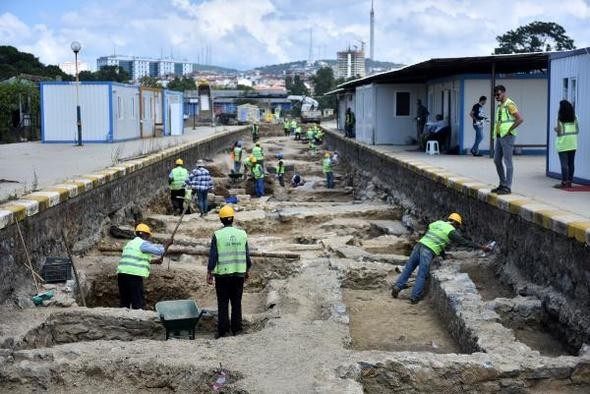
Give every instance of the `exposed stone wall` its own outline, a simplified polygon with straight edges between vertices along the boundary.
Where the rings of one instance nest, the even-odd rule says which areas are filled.
[[[147,159],[148,164],[117,178],[113,177],[108,181],[76,196],[25,218],[19,222],[34,266],[40,268],[45,256],[66,255],[61,236],[61,228],[65,229],[70,243],[76,245],[76,249],[83,250],[92,247],[100,238],[101,228],[106,221],[119,210],[126,209],[131,213],[144,206],[155,196],[167,188],[167,178],[176,158],[180,157],[190,166],[200,159],[211,158],[221,150],[227,147],[244,133],[245,129],[232,132],[225,132],[206,139],[198,143],[190,143],[186,149],[165,155],[156,153],[158,160]],[[0,302],[15,299],[20,292],[34,290],[30,274],[24,265],[26,260],[15,223],[0,229]]]
[[[432,172],[424,166],[380,153],[370,147],[327,130],[326,141],[331,150],[338,150],[344,163],[354,173],[355,191],[366,190],[369,183],[388,193],[386,199],[422,216],[425,223],[444,217],[453,211],[459,211],[466,219],[465,232],[481,242],[496,240],[499,246],[498,260],[502,266],[515,266],[527,280],[541,287],[551,286],[570,301],[559,310],[559,320],[570,321],[572,316],[590,316],[590,249],[577,239],[537,224],[534,214],[524,209],[511,212],[519,204],[508,202],[504,206],[487,192],[469,187],[448,175]],[[586,341],[590,341],[590,334],[579,332]],[[533,217],[527,219],[527,212]]]

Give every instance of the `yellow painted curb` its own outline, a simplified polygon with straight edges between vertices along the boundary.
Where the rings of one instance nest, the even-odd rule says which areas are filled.
[[[10,203],[2,206],[2,209],[8,211],[12,213],[12,223],[16,220],[20,221],[26,218],[26,207],[21,205],[17,205],[11,204]]]
[[[573,222],[568,225],[568,237],[574,238],[580,242],[586,242],[586,234],[590,229],[590,221],[580,221],[576,222]]]
[[[37,202],[38,203],[39,211],[44,210],[45,210],[50,207],[50,200],[48,196],[40,195],[36,195],[30,194],[22,197],[22,199],[29,200],[33,200]]]

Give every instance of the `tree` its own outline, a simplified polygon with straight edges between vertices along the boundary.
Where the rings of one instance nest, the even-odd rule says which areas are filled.
[[[139,82],[142,87],[155,88],[159,88],[162,86],[161,85],[157,78],[148,76],[143,76],[145,77],[140,78]]]
[[[103,81],[126,82],[130,82],[131,78],[128,72],[124,69],[120,67],[116,66],[106,66],[101,68],[93,74],[96,81]]]
[[[168,83],[167,88],[171,90],[180,91],[182,92],[188,90],[197,90],[197,88],[195,82],[192,78],[183,77],[182,79],[175,77],[173,80]]]
[[[500,46],[494,49],[494,54],[528,53],[531,52],[557,51],[575,49],[574,41],[566,33],[564,28],[558,24],[551,22],[544,22],[536,21],[524,26],[519,27],[515,30],[511,30],[500,36],[495,37]]]
[[[285,81],[286,83],[286,88],[289,94],[294,95],[309,95],[309,91],[301,78],[299,74],[294,76],[295,77],[287,76]]]
[[[18,51],[15,47],[9,46],[0,46],[0,80],[4,80],[22,74],[34,75],[44,77],[47,79],[55,79],[58,77],[64,80],[72,80],[72,77],[62,71],[59,67],[52,65],[47,66],[41,63],[38,58],[32,54]]]
[[[316,99],[319,103],[321,108],[336,108],[336,98],[332,96],[325,97],[324,94],[334,89],[336,85],[334,77],[333,69],[329,67],[321,67],[312,78],[312,82],[314,83],[314,92]]]

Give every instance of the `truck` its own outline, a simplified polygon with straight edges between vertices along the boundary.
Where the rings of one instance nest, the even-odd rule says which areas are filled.
[[[297,101],[301,103],[301,123],[306,123],[311,122],[320,123],[322,114],[321,110],[319,108],[319,103],[314,99],[308,96],[291,95],[286,98],[292,101]]]

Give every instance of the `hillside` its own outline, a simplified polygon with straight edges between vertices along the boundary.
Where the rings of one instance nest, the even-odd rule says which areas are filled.
[[[272,65],[258,67],[254,69],[264,74],[282,75],[292,70],[299,70],[307,67],[307,61],[303,60]],[[367,69],[373,68],[382,70],[382,71],[403,66],[403,64],[383,61],[374,61],[366,58],[366,65]],[[318,68],[322,66],[328,66],[335,67],[338,62],[334,59],[315,60],[309,68]]]

